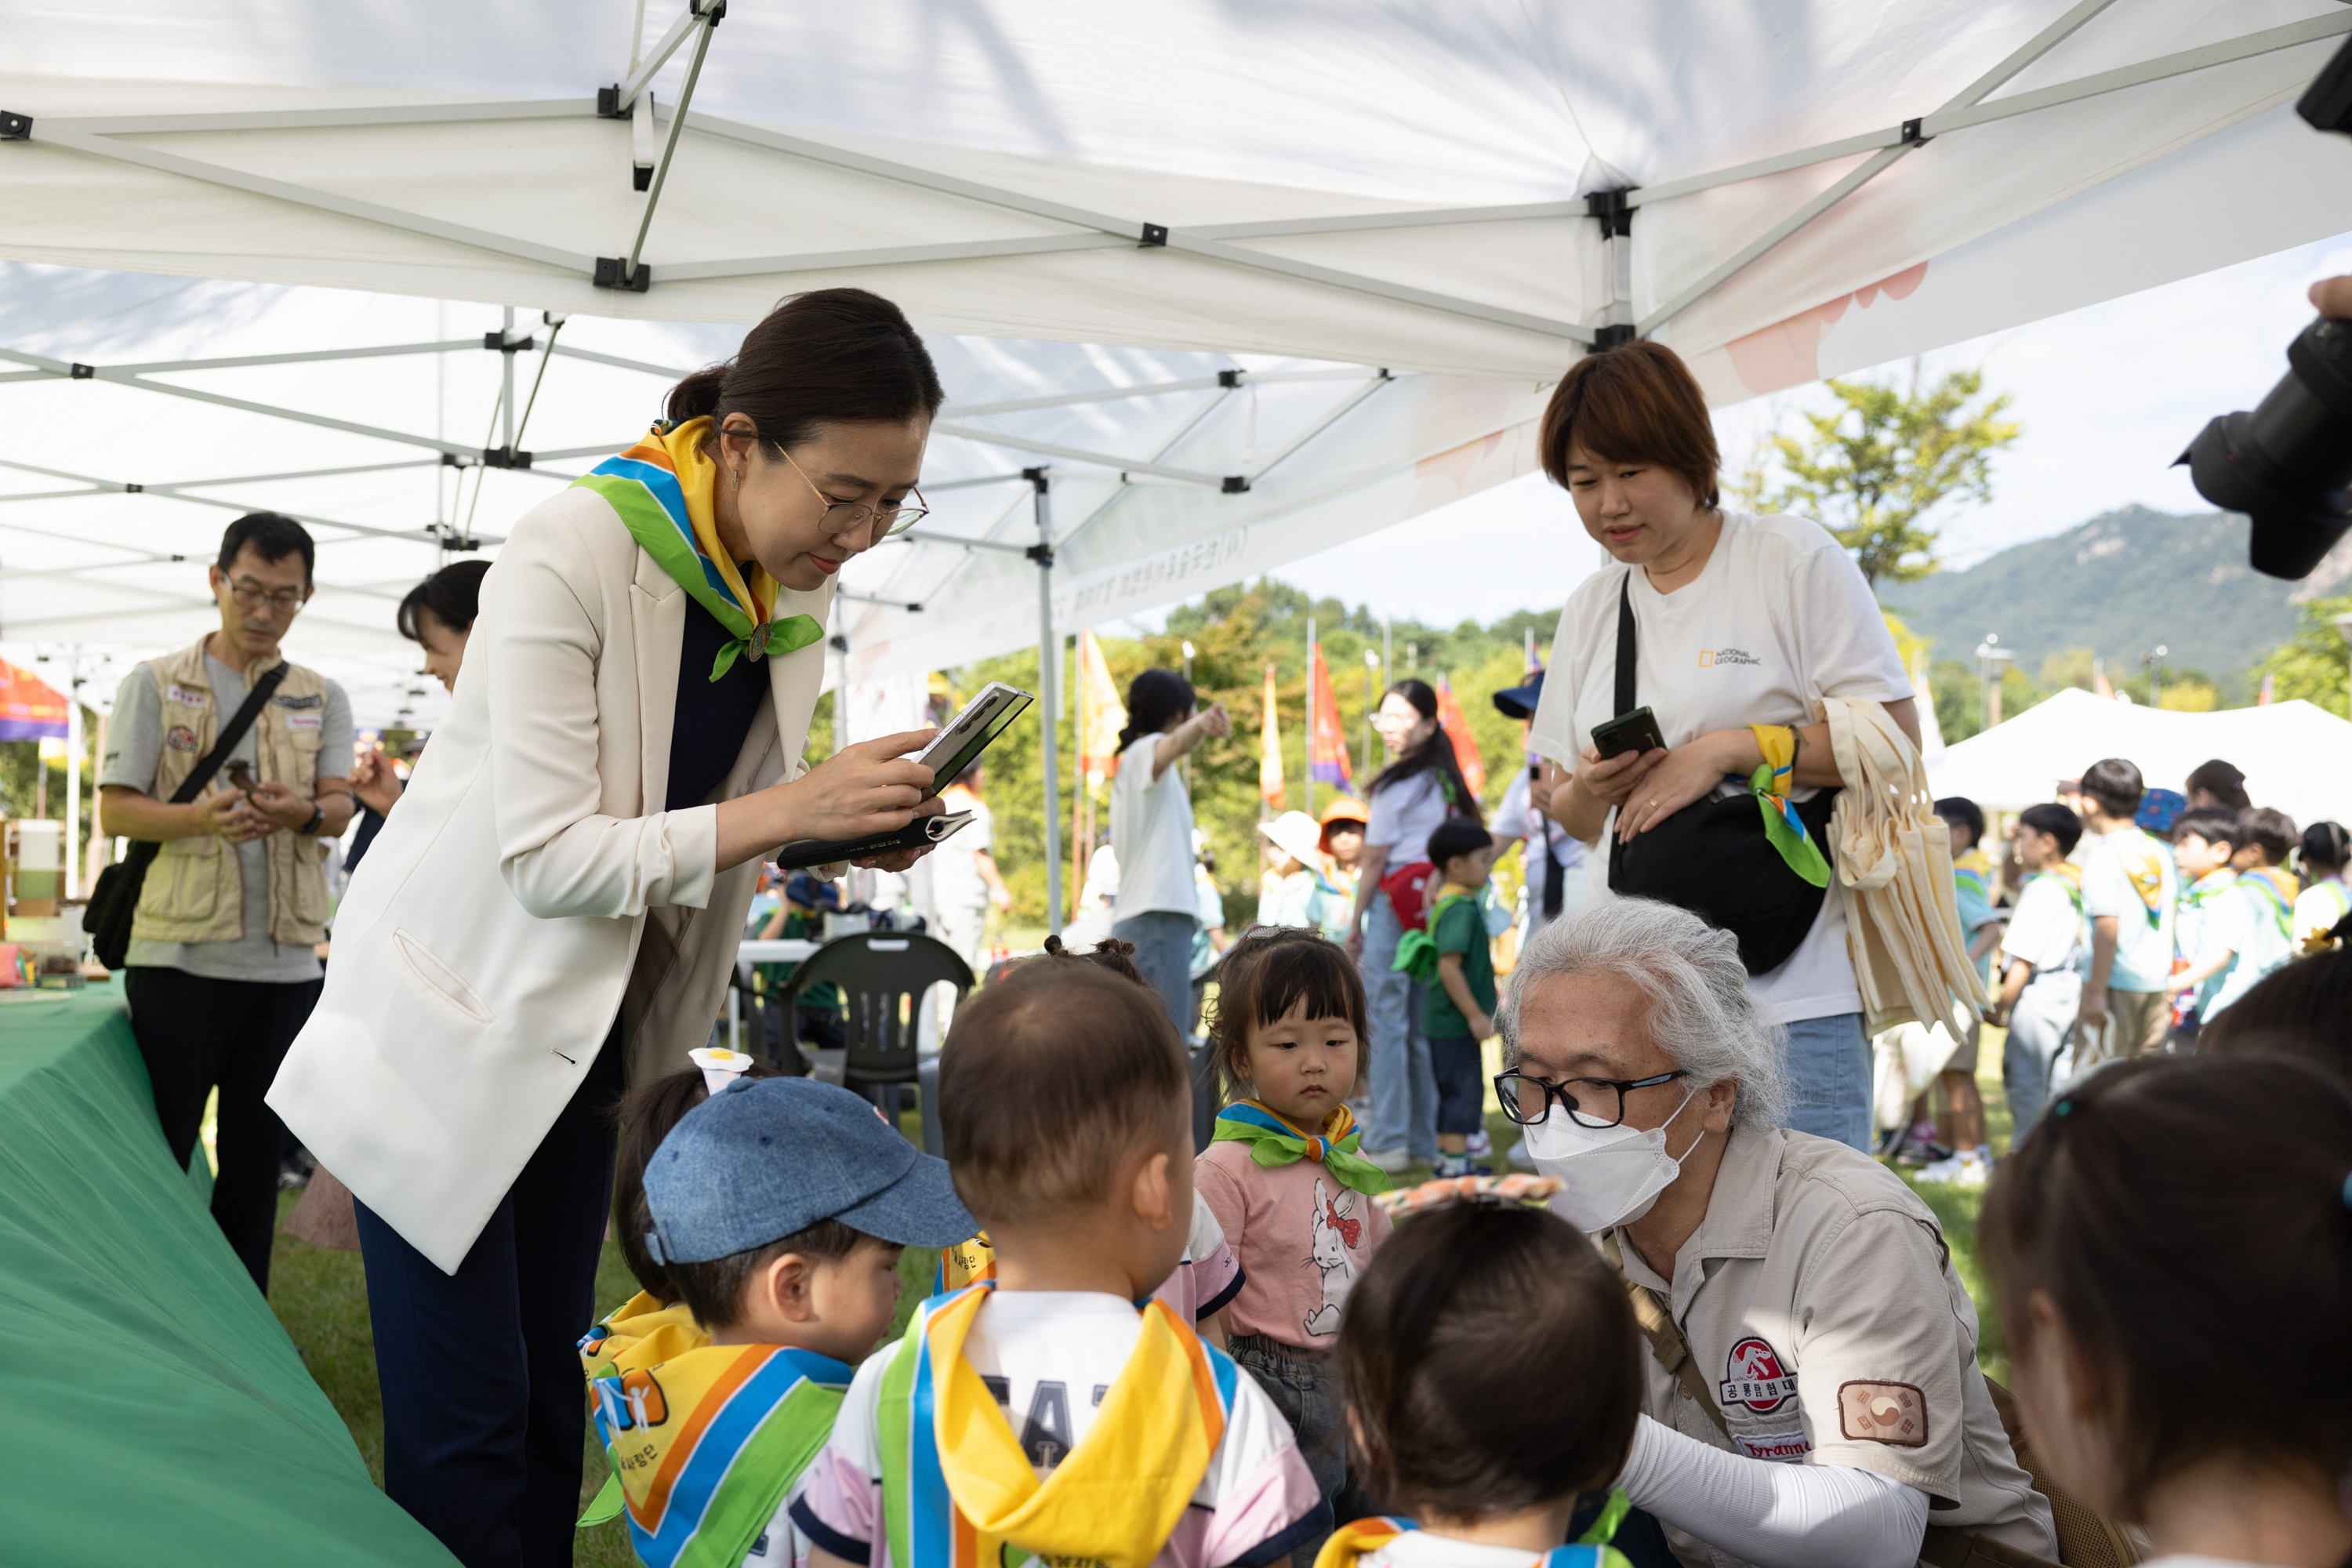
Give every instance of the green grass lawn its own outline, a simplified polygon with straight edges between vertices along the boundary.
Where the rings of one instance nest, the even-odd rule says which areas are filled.
[[[383,1479],[383,1426],[362,1268],[359,1254],[322,1250],[281,1234],[275,1239],[270,1303],[310,1372],[345,1422],[379,1486]],[[2008,1384],[2010,1368],[2003,1327],[1981,1274],[1975,1240],[1982,1190],[1919,1182],[1898,1171],[1936,1213],[1944,1226],[1955,1266],[1977,1303],[1981,1327],[1979,1362],[1992,1377]],[[1998,1153],[2007,1151],[2011,1121],[1999,1075],[2002,1032],[1985,1030],[1978,1083],[1984,1096],[1990,1142]],[[635,1561],[622,1520],[581,1532],[576,1562],[590,1568],[624,1568]],[[899,1266],[904,1286],[894,1337],[930,1287],[936,1268],[936,1253],[908,1248]],[[616,1246],[606,1243],[600,1260],[596,1291],[597,1311],[608,1312],[637,1290]],[[583,1470],[583,1504],[603,1486],[607,1467],[591,1431]],[[1497,1110],[1487,1116],[1498,1171],[1517,1131]],[[1432,1173],[1417,1167],[1396,1179],[1402,1185],[1427,1179]],[[280,1224],[297,1196],[289,1192],[280,1199]],[[902,1121],[910,1137],[920,1137],[911,1111]]]

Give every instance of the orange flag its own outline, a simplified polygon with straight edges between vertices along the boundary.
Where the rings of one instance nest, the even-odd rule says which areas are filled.
[[[1440,725],[1451,740],[1465,779],[1474,795],[1483,797],[1486,784],[1486,772],[1480,753],[1467,724],[1466,717],[1450,689],[1450,682],[1441,674],[1437,685]]]
[[[1309,777],[1316,783],[1334,784],[1351,794],[1353,789],[1347,742],[1341,724],[1332,683],[1318,640],[1311,648],[1311,678],[1314,683],[1315,728],[1310,740]]]
[[[1270,663],[1265,668],[1263,710],[1260,788],[1262,799],[1269,810],[1279,813],[1286,807],[1285,775],[1277,728],[1276,666]]]

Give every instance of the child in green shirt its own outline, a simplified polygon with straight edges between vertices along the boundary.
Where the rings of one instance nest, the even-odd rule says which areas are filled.
[[[1491,1173],[1486,1167],[1473,1167],[1466,1151],[1468,1137],[1481,1130],[1483,1103],[1482,1042],[1495,1033],[1496,982],[1489,938],[1479,897],[1490,875],[1496,850],[1489,832],[1471,819],[1454,816],[1431,832],[1427,852],[1442,880],[1429,917],[1429,934],[1435,952],[1437,982],[1425,1001],[1423,1020],[1437,1089],[1438,1177]]]

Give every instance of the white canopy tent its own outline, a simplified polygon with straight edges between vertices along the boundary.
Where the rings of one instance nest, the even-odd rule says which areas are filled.
[[[944,427],[989,457],[941,467],[973,502],[859,565],[839,622],[854,676],[878,676],[1002,651],[1235,581],[1528,469],[1543,384],[1585,347],[1641,331],[1673,342],[1721,405],[2352,228],[2352,149],[2302,127],[2286,106],[2352,25],[2333,0],[1764,0],[1694,22],[1683,7],[1494,0],[1391,11],[1194,0],[1108,11],[1072,0],[877,0],[856,8],[693,3],[673,16],[618,0],[325,9],[278,0],[93,0],[10,18],[0,50],[0,256],[58,265],[369,290],[518,309],[507,346],[544,330],[537,312],[625,321],[747,321],[792,289],[855,282],[899,299],[926,331],[1151,347],[1159,355],[971,349],[1024,389],[971,391]],[[136,451],[160,395],[252,416],[215,472],[275,475],[393,460],[499,464],[520,444],[540,467],[498,476],[494,495],[520,494],[632,433],[553,421],[512,438],[513,397],[484,433],[422,435],[374,390],[460,352],[425,334],[293,343],[273,353],[365,369],[359,412],[219,391],[220,378],[266,368],[109,356],[58,322],[39,353],[0,339],[1,376]],[[64,463],[35,436],[0,458],[77,488],[63,546],[128,538],[93,523],[134,479],[121,461]],[[67,584],[138,573],[59,557],[40,566],[67,621]],[[415,507],[385,531],[432,560]],[[363,574],[377,604],[404,577],[383,558]],[[0,500],[0,523],[51,501]]]
[[[2352,756],[2352,724],[2303,700],[2205,713],[2161,710],[2069,689],[1929,760],[1929,777],[1938,796],[1963,795],[1988,810],[2012,811],[2055,798],[2056,786],[2105,757],[2122,757],[2138,765],[2148,786],[2179,790],[2189,771],[2218,757],[2241,768],[2254,803],[2284,810],[2302,826],[2319,820],[2352,821],[2352,778],[2345,764]]]

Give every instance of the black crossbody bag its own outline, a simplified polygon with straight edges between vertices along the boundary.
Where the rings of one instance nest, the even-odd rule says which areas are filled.
[[[1789,960],[1812,926],[1826,891],[1796,874],[1767,836],[1754,795],[1708,797],[1684,807],[1626,843],[1611,838],[1609,885],[1617,893],[1654,899],[1689,910],[1737,937],[1743,963],[1751,975],[1765,973]],[[1620,587],[1614,709],[1621,717],[1636,707],[1636,630],[1630,604],[1630,570]],[[1825,858],[1835,864],[1827,831],[1837,791],[1824,788],[1796,806],[1797,814]]]
[[[146,874],[162,846],[154,841],[132,841],[122,861],[103,867],[84,912],[83,928],[91,937],[95,956],[109,971],[122,968],[131,940],[133,921]],[[260,710],[285,678],[290,666],[283,659],[257,679],[213,746],[198,763],[170,800],[173,805],[194,802],[254,723]]]

